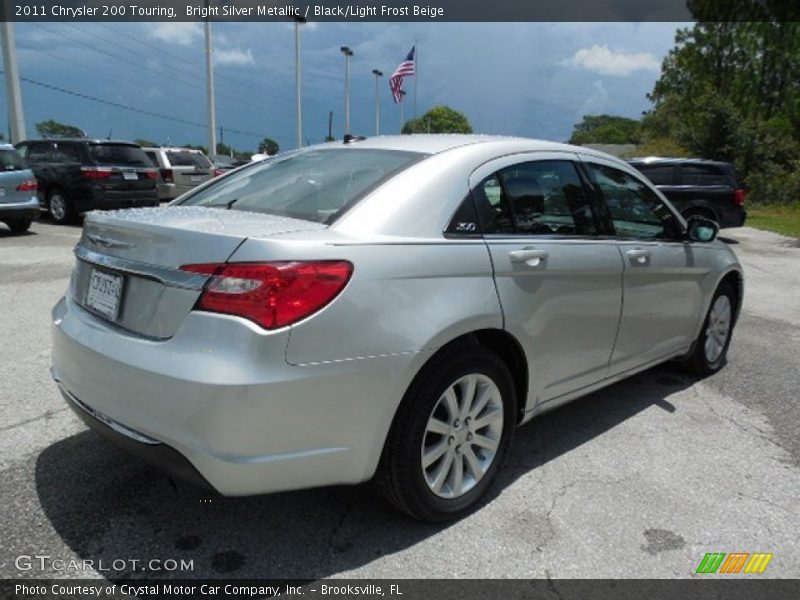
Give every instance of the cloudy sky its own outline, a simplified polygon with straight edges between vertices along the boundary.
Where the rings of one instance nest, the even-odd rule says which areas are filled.
[[[419,50],[417,111],[421,114],[432,106],[445,103],[465,113],[477,132],[520,135],[563,141],[584,114],[609,113],[637,118],[649,105],[646,97],[658,76],[662,58],[672,46],[678,23],[362,23],[311,23],[302,27],[304,136],[310,143],[321,141],[327,133],[328,110],[334,112],[334,135],[341,136],[343,124],[344,60],[338,47],[348,44],[355,52],[351,65],[351,130],[366,134],[374,133],[374,67],[389,75],[417,40]],[[167,144],[207,143],[203,27],[198,23],[20,23],[15,25],[20,70],[23,96],[28,135],[33,137],[35,123],[49,118],[79,126],[91,136],[129,139],[144,138]],[[294,145],[294,40],[292,23],[214,23],[218,126],[223,126],[225,142],[242,149],[254,149],[263,136],[273,137],[285,149]],[[400,113],[392,101],[385,76],[381,83],[382,133],[397,133]],[[52,88],[83,94],[167,117],[147,115],[96,102]],[[411,80],[407,80],[406,118],[413,116]]]

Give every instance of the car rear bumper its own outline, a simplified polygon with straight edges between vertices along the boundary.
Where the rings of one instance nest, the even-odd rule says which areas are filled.
[[[174,451],[196,470],[200,478],[223,495],[248,495],[327,485],[357,483],[371,478],[398,403],[425,352],[304,366],[289,366],[284,357],[289,330],[265,333],[238,318],[191,312],[173,338],[159,342],[127,334],[88,313],[68,298],[62,299],[53,310],[53,374],[68,399],[76,399],[89,410],[166,448],[144,448],[125,439],[123,446],[160,463],[157,453]],[[185,479],[186,468],[171,469],[167,468]]]
[[[158,203],[158,193],[155,187],[148,190],[117,191],[99,190],[92,190],[91,195],[70,197],[76,210],[81,213],[93,210],[111,210],[115,209],[153,206]]]
[[[28,200],[20,202],[8,202],[0,203],[0,220],[11,219],[28,219],[33,220],[39,217],[40,211],[40,205],[37,197],[33,196]]]

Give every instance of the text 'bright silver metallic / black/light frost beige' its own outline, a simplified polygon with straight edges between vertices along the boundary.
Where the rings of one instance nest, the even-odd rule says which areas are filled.
[[[311,147],[240,168],[199,187],[165,207],[90,213],[86,219],[69,290],[53,310],[53,375],[70,406],[92,428],[175,475],[233,496],[374,480],[393,505],[422,520],[440,520],[458,516],[476,505],[497,476],[518,425],[573,399],[659,363],[677,358],[702,376],[722,368],[743,296],[742,269],[711,221],[695,217],[687,223],[645,178],[621,160],[584,148],[517,138],[416,135],[353,140]]]

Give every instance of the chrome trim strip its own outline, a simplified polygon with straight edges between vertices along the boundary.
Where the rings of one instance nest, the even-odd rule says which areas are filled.
[[[72,394],[61,385],[59,385],[60,390],[64,396],[76,406],[89,415],[120,434],[137,442],[152,445],[161,445],[160,441],[125,426],[88,406]]]
[[[158,281],[168,286],[198,291],[202,290],[209,276],[150,264],[103,254],[90,250],[79,243],[75,248],[74,252],[77,258],[85,262],[129,274],[137,275]]]

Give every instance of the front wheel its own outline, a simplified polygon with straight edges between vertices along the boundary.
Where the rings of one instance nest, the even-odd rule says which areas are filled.
[[[684,361],[684,365],[689,370],[702,376],[707,376],[717,372],[723,367],[727,359],[727,353],[730,343],[735,320],[735,314],[737,298],[733,288],[728,282],[723,282],[717,290],[713,298],[701,331],[695,343],[692,354]]]
[[[442,521],[460,516],[475,506],[491,485],[503,463],[512,441],[516,424],[516,398],[513,382],[507,366],[496,354],[482,347],[471,347],[458,350],[427,366],[410,387],[400,406],[382,456],[377,482],[382,492],[395,507],[422,521]]]

